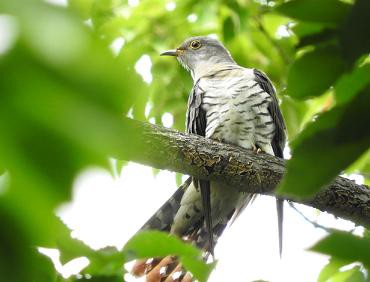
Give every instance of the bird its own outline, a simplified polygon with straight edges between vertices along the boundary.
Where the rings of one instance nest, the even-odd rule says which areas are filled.
[[[221,142],[241,147],[259,153],[264,153],[283,158],[283,151],[286,141],[286,126],[279,105],[274,86],[265,73],[255,68],[248,68],[240,66],[235,62],[230,53],[219,40],[208,36],[197,36],[186,39],[177,49],[165,51],[160,55],[175,57],[184,68],[190,72],[193,80],[193,86],[188,99],[188,105],[186,117],[186,133],[195,134]],[[191,242],[204,251],[205,257],[214,256],[214,247],[227,226],[231,224],[254,199],[256,194],[240,192],[226,184],[189,177],[143,226],[140,230],[158,230],[171,233]],[[191,281],[191,276],[184,271],[179,279],[171,279],[170,275],[179,270],[179,266],[174,258],[169,257],[164,259],[152,259],[148,261],[138,261],[131,272],[138,276],[146,274],[149,282],[162,281]],[[279,252],[281,257],[282,247],[283,217],[283,199],[276,198],[279,238]],[[167,272],[161,270],[165,265]]]

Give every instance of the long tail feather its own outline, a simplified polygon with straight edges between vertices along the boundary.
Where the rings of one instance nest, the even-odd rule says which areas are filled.
[[[277,198],[276,201],[277,215],[278,221],[279,247],[279,253],[280,257],[282,257],[283,243],[283,216],[284,200]]]
[[[204,214],[205,224],[207,232],[207,236],[209,245],[209,250],[212,256],[214,256],[214,249],[213,234],[212,221],[211,210],[210,187],[210,183],[209,181],[199,180],[200,188],[201,192],[202,202]]]
[[[210,216],[211,214],[210,206],[207,208],[207,203],[203,202],[205,206],[204,209],[209,211],[208,217],[205,213],[205,218],[193,226],[187,233],[183,234],[182,239],[188,242],[192,242],[197,247],[203,251],[203,257],[206,261],[210,253],[212,256],[214,247],[217,243],[218,238],[221,236],[228,224],[235,214],[239,214],[240,210],[246,206],[254,196],[252,195],[245,197],[244,202],[229,214],[223,221],[213,226]],[[137,261],[131,270],[132,274],[137,277],[145,276],[147,282],[172,282],[176,281],[180,282],[189,282],[193,281],[192,275],[187,270],[182,267],[179,260],[174,257],[169,256],[165,257]],[[154,229],[169,232],[175,215],[179,208],[182,196],[191,183],[192,178],[189,178],[169,199],[144,225],[140,230]],[[202,181],[196,180],[192,180],[197,182],[199,188],[203,186],[207,188],[207,185],[203,185]],[[204,198],[210,202],[210,192],[206,192]],[[206,221],[207,216],[209,220],[208,226]]]

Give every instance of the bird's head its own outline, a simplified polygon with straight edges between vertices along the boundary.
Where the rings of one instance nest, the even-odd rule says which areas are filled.
[[[203,70],[206,68],[211,68],[215,65],[230,64],[235,64],[235,63],[227,49],[217,40],[213,38],[205,36],[199,36],[186,39],[177,49],[166,51],[160,54],[163,56],[175,56],[184,67],[191,72],[194,78],[194,73],[198,72],[202,69]]]

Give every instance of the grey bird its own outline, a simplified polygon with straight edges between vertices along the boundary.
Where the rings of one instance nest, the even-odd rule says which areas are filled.
[[[234,61],[229,52],[218,40],[208,37],[201,36],[188,38],[177,49],[166,51],[160,55],[173,56],[190,72],[194,82],[193,88],[189,96],[186,120],[186,131],[190,134],[195,134],[256,151],[274,155],[283,159],[283,151],[286,141],[285,126],[273,85],[266,75],[257,69],[241,67]],[[189,178],[173,195],[144,225],[141,230],[152,229],[166,231],[193,242],[208,254],[213,253],[214,246],[228,224],[232,223],[256,195],[240,192],[224,184]],[[280,255],[282,250],[283,201],[277,198],[277,206]]]

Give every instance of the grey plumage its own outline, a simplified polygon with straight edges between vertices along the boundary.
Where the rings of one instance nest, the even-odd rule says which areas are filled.
[[[189,97],[186,121],[187,133],[196,134],[223,142],[240,146],[246,149],[261,150],[266,153],[282,158],[285,144],[285,126],[273,85],[264,73],[255,69],[244,68],[236,64],[230,54],[222,44],[215,39],[207,37],[193,37],[186,40],[179,48],[165,52],[163,55],[176,56],[181,64],[190,71],[194,81],[194,85]],[[212,253],[215,242],[224,230],[229,221],[233,221],[254,198],[254,194],[242,193],[224,184],[189,178],[143,227],[143,229],[157,229],[170,232],[182,237],[190,237],[200,247]],[[282,247],[282,201],[278,199],[277,206],[279,221],[279,246]]]

